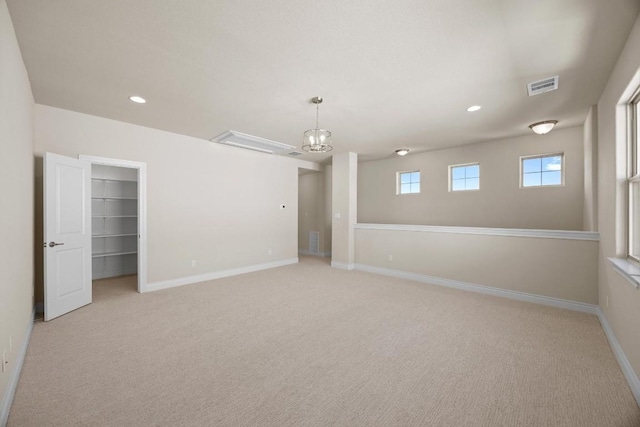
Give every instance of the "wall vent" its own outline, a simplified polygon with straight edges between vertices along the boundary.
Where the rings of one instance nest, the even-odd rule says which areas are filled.
[[[303,153],[296,151],[291,151],[293,152],[289,152],[288,155],[291,156],[295,157],[303,155]]]
[[[532,96],[559,89],[558,88],[558,84],[559,76],[556,75],[552,77],[543,79],[538,81],[527,84],[528,95]]]
[[[309,234],[309,250],[310,254],[319,254],[319,232],[317,231],[310,231]]]
[[[211,139],[210,141],[223,144],[256,151],[272,154],[280,154],[284,152],[290,151],[296,147],[289,145],[259,137],[241,133],[236,131],[230,130]]]

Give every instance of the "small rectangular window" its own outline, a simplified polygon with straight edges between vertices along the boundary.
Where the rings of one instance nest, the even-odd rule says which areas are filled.
[[[564,153],[556,153],[554,154],[521,157],[521,187],[559,186],[564,185],[563,173]]]
[[[479,163],[473,163],[471,164],[455,165],[449,166],[449,191],[457,191],[480,190],[480,167]]]
[[[397,172],[397,194],[413,194],[420,193],[420,171],[411,171],[407,172]]]

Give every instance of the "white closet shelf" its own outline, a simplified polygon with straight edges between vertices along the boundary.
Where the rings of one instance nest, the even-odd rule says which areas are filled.
[[[136,236],[139,234],[135,233],[127,233],[125,234],[94,234],[93,233],[92,238],[100,238],[117,237]]]
[[[96,196],[92,196],[92,199],[97,200],[137,200],[137,197],[118,197],[114,196],[104,197]]]
[[[115,256],[124,255],[137,254],[137,251],[122,251],[120,252],[114,252],[98,253],[94,253],[93,252],[92,257],[102,257]]]
[[[92,178],[92,181],[100,181],[119,182],[125,182],[136,183],[137,185],[137,181],[133,180],[116,179],[100,178]]]
[[[137,218],[137,215],[92,215],[92,218]]]

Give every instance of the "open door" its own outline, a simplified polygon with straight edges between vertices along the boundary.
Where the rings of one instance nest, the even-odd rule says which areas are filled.
[[[48,321],[92,302],[91,261],[91,166],[89,162],[45,152],[44,161],[44,234],[45,238],[44,247],[44,320]]]

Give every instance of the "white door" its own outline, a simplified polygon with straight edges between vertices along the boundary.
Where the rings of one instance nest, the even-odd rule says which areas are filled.
[[[45,238],[44,257],[44,290],[45,306],[44,317],[47,321],[92,302],[91,261],[91,167],[89,162],[45,152],[44,161],[44,234]]]

